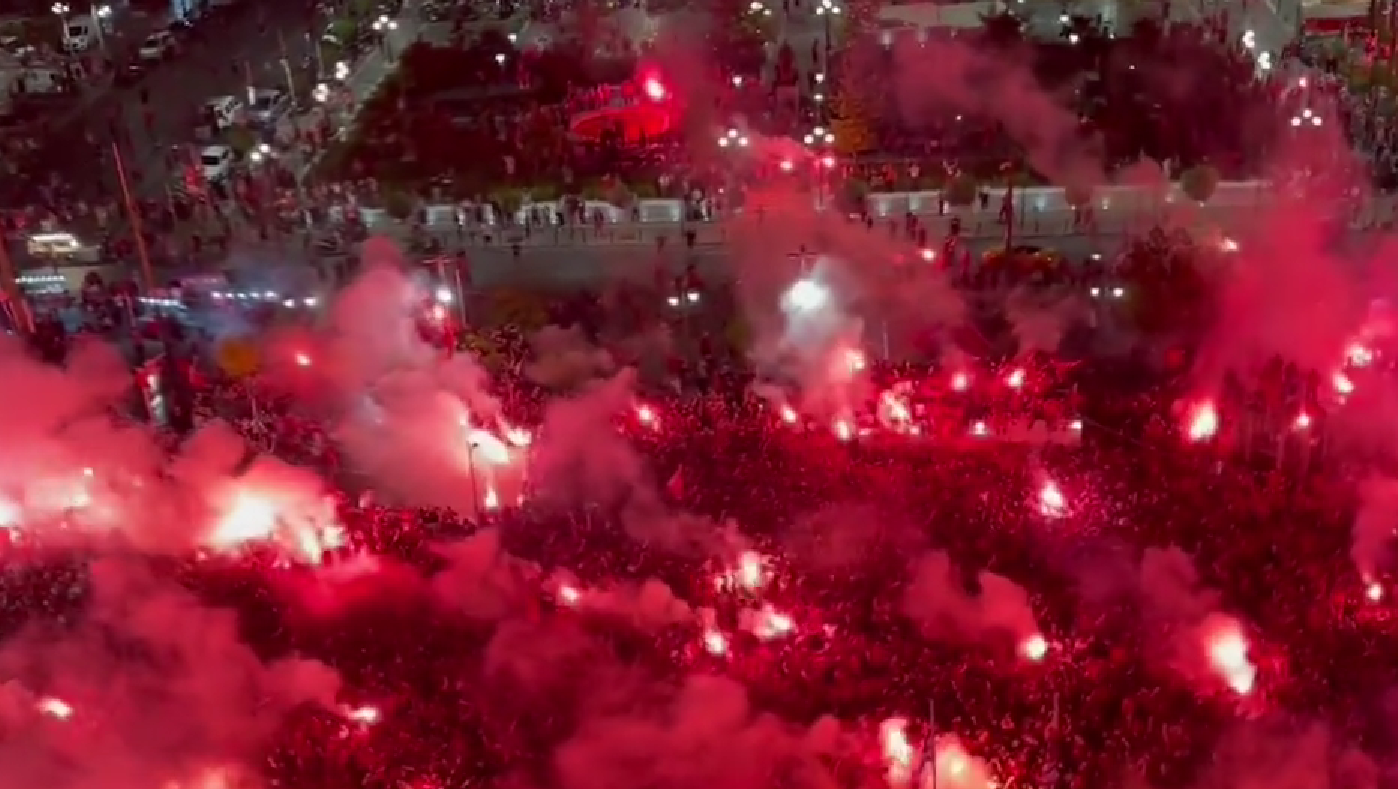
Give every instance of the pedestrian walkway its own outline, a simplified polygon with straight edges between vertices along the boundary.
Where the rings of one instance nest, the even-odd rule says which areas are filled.
[[[402,52],[417,38],[421,23],[416,1],[405,4],[398,18],[396,29],[389,31],[383,44],[361,58],[353,67],[344,84],[349,96],[349,105],[342,110],[335,122],[335,141],[341,141],[348,136],[364,103],[376,92],[380,85],[396,68]],[[305,180],[328,146],[322,143],[314,152],[305,152],[286,164],[296,175],[298,182]]]
[[[1007,239],[1012,243],[1031,245],[1049,243],[1058,238],[1082,236],[1112,238],[1139,232],[1166,222],[1206,229],[1222,239],[1227,232],[1243,229],[1266,209],[1261,206],[1207,205],[1169,213],[1103,208],[1094,212],[1091,217],[1078,216],[1071,210],[1026,211],[1017,216],[1012,228],[1000,219],[998,211],[966,209],[941,215],[917,215],[917,221],[928,244],[938,244],[950,235],[953,221],[960,222],[959,237],[969,240]],[[765,221],[758,214],[715,222],[620,222],[597,225],[497,226],[462,227],[455,224],[414,225],[384,217],[370,224],[370,232],[405,242],[427,234],[445,246],[478,247],[542,247],[655,245],[661,243],[688,244],[686,233],[694,233],[694,245],[715,245],[727,243],[734,223]],[[1395,220],[1395,202],[1387,197],[1353,212],[1351,226],[1357,230],[1372,229]],[[870,224],[897,237],[908,237],[904,215],[873,219]]]

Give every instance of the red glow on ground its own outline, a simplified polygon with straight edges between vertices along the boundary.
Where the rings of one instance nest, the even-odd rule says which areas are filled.
[[[593,141],[600,140],[604,133],[620,126],[626,141],[638,141],[642,135],[649,137],[660,136],[672,128],[673,120],[670,112],[663,108],[651,105],[633,106],[634,107],[609,108],[578,114],[571,119],[570,134],[576,138]]]

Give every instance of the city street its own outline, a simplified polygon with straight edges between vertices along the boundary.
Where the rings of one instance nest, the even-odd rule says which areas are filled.
[[[446,250],[460,249],[470,264],[472,281],[481,286],[534,285],[548,287],[590,286],[609,279],[652,280],[658,260],[675,270],[692,261],[706,277],[729,278],[740,256],[742,265],[752,265],[754,250],[738,237],[762,236],[760,228],[742,227],[742,220],[715,223],[620,225],[536,229],[524,237],[518,230],[489,235],[460,233],[456,228],[438,226],[431,229]],[[1069,212],[1049,212],[1025,221],[1016,229],[1012,244],[1055,250],[1072,260],[1083,260],[1092,254],[1113,255],[1127,235],[1153,227],[1153,218],[1105,211],[1091,233],[1075,225]],[[223,267],[244,272],[251,280],[278,268],[280,281],[313,282],[314,265],[301,237],[293,236],[279,242],[257,243],[245,240],[237,243]],[[977,260],[983,252],[1005,246],[1004,226],[997,222],[993,213],[966,212],[961,235]],[[1376,236],[1368,231],[1394,218],[1393,201],[1383,201],[1357,214],[1344,254],[1364,258],[1364,247]],[[887,250],[890,255],[914,250],[901,232],[893,232],[885,222],[868,229],[868,246]],[[1243,209],[1213,210],[1206,220],[1218,227],[1248,227],[1255,215]],[[945,225],[934,217],[922,217],[928,224],[934,255],[941,256],[940,239],[945,237]],[[858,227],[835,219],[837,234],[846,245],[856,236]],[[401,226],[377,227],[373,232],[403,241],[406,236]],[[771,248],[770,254],[778,259],[798,254],[799,243],[793,241],[790,248]],[[695,247],[687,247],[683,234],[689,229],[695,233]],[[819,249],[819,232],[813,225],[810,249]],[[1244,230],[1237,243],[1246,245],[1248,234]],[[1232,241],[1219,235],[1220,244]],[[518,239],[518,254],[511,244]]]
[[[147,195],[162,192],[171,174],[164,155],[170,146],[194,142],[193,128],[204,101],[222,95],[245,95],[250,76],[255,87],[284,88],[288,82],[281,60],[285,51],[299,92],[307,92],[313,75],[305,66],[313,51],[308,36],[311,22],[303,6],[248,1],[247,5],[203,22],[201,31],[185,40],[184,50],[166,62],[154,64],[141,82],[133,86],[114,87],[102,98],[91,103],[72,124],[76,139],[107,140],[114,121],[122,125],[129,140],[123,154],[134,186]],[[103,146],[99,162],[88,156],[54,157],[61,164],[58,176],[72,182],[90,183],[95,180],[110,190],[116,186],[115,168],[110,152]]]

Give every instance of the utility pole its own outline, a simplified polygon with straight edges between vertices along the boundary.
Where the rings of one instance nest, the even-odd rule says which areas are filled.
[[[149,253],[144,237],[141,217],[131,192],[124,161],[119,144],[114,139],[111,145],[120,186],[134,238],[141,270],[142,284],[148,295],[153,291],[155,284]]]
[[[12,318],[16,330],[32,335],[34,329],[32,316],[18,284],[16,271],[9,252],[7,236],[0,230],[0,276],[3,280],[4,296],[10,308]]]

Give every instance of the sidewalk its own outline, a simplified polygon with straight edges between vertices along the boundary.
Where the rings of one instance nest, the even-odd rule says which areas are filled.
[[[365,101],[372,97],[379,86],[396,68],[401,54],[416,38],[420,25],[418,11],[414,2],[405,5],[397,20],[398,29],[388,32],[386,45],[378,47],[355,63],[344,84],[351,96],[350,105],[339,122],[334,139],[339,141],[344,139],[357,121],[357,116]],[[296,162],[292,167],[296,174],[298,182],[303,182],[325,151],[328,145],[324,145],[309,155],[298,155]],[[297,119],[298,130],[302,128],[300,124],[311,113],[307,113]]]

